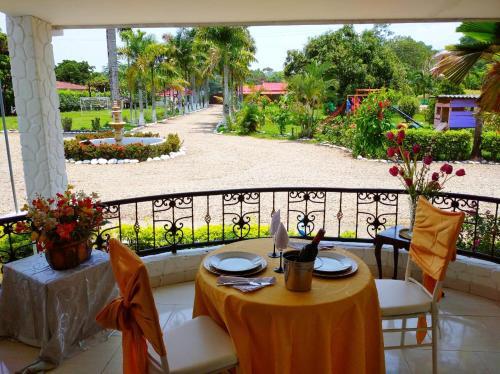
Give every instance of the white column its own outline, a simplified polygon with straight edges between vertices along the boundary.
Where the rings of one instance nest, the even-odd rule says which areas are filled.
[[[56,80],[54,70],[54,59],[52,45],[52,29],[50,24],[33,16],[7,16],[8,47],[11,60],[11,68],[16,110],[19,126],[25,181],[28,201],[32,200],[37,194],[48,197],[64,190],[67,185],[63,140],[59,108],[59,99],[56,87]]]

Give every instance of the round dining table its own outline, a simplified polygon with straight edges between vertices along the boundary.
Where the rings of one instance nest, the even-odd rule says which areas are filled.
[[[267,254],[274,246],[271,238],[240,241],[232,243],[213,251],[210,255],[230,251],[244,251],[260,255],[267,260],[269,266],[259,276],[275,276],[277,281],[275,285],[265,287],[253,292],[244,293],[231,287],[217,285],[217,276],[208,271],[201,265],[196,278],[195,291],[194,316],[207,315],[227,331],[233,340],[239,362],[238,372],[275,374],[298,373],[302,374],[311,373],[319,374],[330,373],[384,373],[385,369],[380,309],[374,279],[367,265],[357,257],[341,249],[329,250],[350,256],[358,263],[358,270],[353,276],[337,279],[313,278],[311,291],[305,292],[293,292],[286,289],[283,274],[277,274],[273,270],[280,260],[268,258]]]

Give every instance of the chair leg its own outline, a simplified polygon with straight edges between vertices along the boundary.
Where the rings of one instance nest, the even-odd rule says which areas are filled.
[[[405,340],[405,336],[406,332],[405,333],[406,328],[406,324],[407,320],[408,319],[404,318],[402,320],[402,328],[401,335],[400,346],[403,347],[404,347]]]
[[[431,316],[432,322],[432,370],[433,374],[437,374],[438,358],[437,336],[438,320],[438,316],[435,309],[433,307]]]

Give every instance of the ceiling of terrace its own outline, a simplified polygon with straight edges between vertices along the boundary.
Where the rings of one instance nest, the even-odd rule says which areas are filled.
[[[60,28],[75,28],[117,26],[171,26],[217,24],[241,24],[245,25],[355,23],[410,22],[472,20],[500,19],[500,4],[499,0],[314,0],[192,0],[188,1],[166,0],[0,0],[0,11],[12,15],[32,15],[47,21]]]

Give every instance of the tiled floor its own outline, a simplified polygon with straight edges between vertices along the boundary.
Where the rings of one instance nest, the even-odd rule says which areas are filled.
[[[440,359],[440,373],[500,373],[500,304],[490,300],[451,290],[446,290],[446,296],[442,301],[440,307],[441,318]],[[94,344],[85,351],[67,360],[52,373],[82,374],[103,373],[121,373],[121,338],[119,334],[115,334],[106,341]],[[162,326],[169,328],[191,318],[194,294],[193,282],[155,289],[155,298]],[[422,348],[401,350],[385,351],[387,373],[431,373],[431,350]],[[0,340],[0,374],[13,373],[36,359],[38,349],[6,340]],[[391,341],[400,341],[398,336],[385,336],[386,344],[392,344]]]

